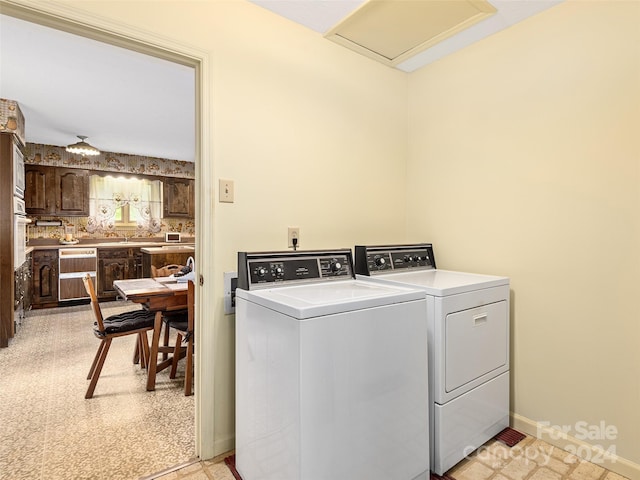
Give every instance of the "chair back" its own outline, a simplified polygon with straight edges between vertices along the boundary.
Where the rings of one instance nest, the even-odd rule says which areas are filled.
[[[87,273],[82,279],[84,284],[85,289],[90,297],[92,309],[96,318],[97,331],[104,332],[105,330],[102,312],[101,311],[97,297],[91,275]]]

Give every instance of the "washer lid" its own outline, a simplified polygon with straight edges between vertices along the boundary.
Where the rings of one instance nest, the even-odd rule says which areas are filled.
[[[298,319],[304,319],[347,312],[424,299],[424,291],[406,286],[389,285],[357,280],[347,280],[323,283],[299,285],[250,291],[237,289],[236,296]]]
[[[381,274],[375,277],[375,281],[390,282],[396,285],[405,285],[417,287],[426,291],[428,295],[437,296],[445,296],[455,294],[464,293],[476,290],[505,285],[509,285],[509,278],[498,276],[477,274],[434,269],[436,270],[420,270],[406,271],[397,273]],[[373,277],[366,277],[358,275],[358,278],[372,279],[373,282]]]

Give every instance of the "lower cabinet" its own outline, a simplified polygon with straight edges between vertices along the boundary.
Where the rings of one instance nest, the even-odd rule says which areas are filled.
[[[32,297],[32,254],[28,253],[25,263],[14,272],[15,286],[14,291],[15,295],[14,302],[14,318],[16,326],[21,325],[26,313],[31,309]]]
[[[56,306],[58,302],[58,249],[52,249],[50,250],[37,250],[33,252],[33,263],[32,294],[31,303],[34,308]]]
[[[106,248],[98,250],[97,294],[99,299],[115,298],[117,294],[113,286],[113,281],[118,280],[140,278],[141,264],[141,257],[140,248]]]

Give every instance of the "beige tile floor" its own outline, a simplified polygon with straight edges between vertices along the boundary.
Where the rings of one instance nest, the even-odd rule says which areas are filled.
[[[182,361],[175,381],[168,378],[168,370],[159,373],[156,391],[146,392],[146,372],[132,362],[135,336],[116,338],[113,342],[93,398],[85,401],[84,395],[88,385],[86,376],[99,343],[92,333],[93,318],[89,305],[52,309],[32,311],[8,347],[0,350],[0,423],[2,439],[0,443],[0,480],[136,479],[186,461],[195,456],[194,396],[185,397],[183,392],[184,366]],[[130,303],[110,302],[101,305],[105,316],[140,307]]]
[[[491,440],[449,471],[447,475],[456,480],[627,480],[626,478],[609,471],[598,465],[583,461],[571,454],[533,437],[528,436],[511,449],[497,441]],[[225,454],[210,461],[199,462],[155,478],[162,480],[234,480],[234,477],[224,463]]]

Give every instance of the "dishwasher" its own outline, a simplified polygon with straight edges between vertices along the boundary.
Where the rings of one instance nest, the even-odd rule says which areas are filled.
[[[97,267],[97,248],[61,248],[59,252],[59,301],[80,300],[89,298],[84,286],[82,279],[88,272],[95,282]]]

